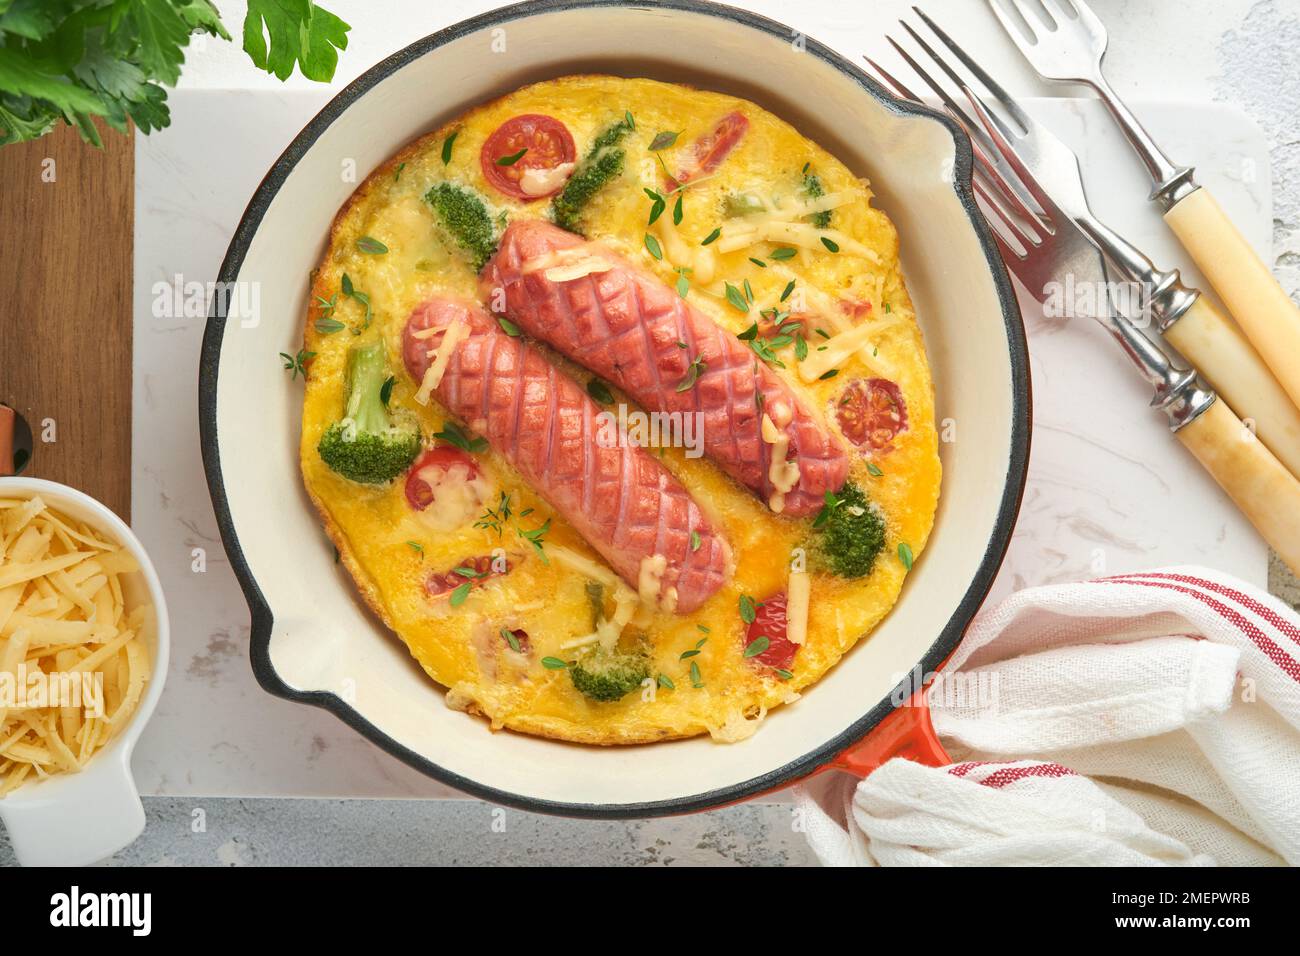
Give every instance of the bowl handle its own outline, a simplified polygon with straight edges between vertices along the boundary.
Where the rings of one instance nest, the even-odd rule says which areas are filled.
[[[888,715],[862,740],[843,751],[827,765],[825,769],[838,769],[863,779],[892,757],[902,757],[928,766],[941,767],[953,762],[941,744],[932,724],[929,708],[923,688]]]
[[[102,763],[92,761],[82,773],[55,777],[19,788],[0,801],[0,818],[6,826],[16,859],[24,866],[85,866],[110,856],[134,841],[144,831],[145,814],[130,768],[130,750],[122,753],[104,756]]]

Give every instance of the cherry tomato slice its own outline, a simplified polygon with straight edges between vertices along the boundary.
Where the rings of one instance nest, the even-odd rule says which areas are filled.
[[[782,592],[769,598],[757,608],[754,621],[748,627],[745,638],[746,649],[760,638],[767,637],[768,648],[748,659],[752,662],[782,670],[789,670],[800,646],[788,640],[787,603],[786,595]]]
[[[503,575],[509,573],[517,563],[510,557],[504,558],[504,569],[493,569],[493,555],[482,555],[463,559],[447,572],[433,572],[426,578],[425,585],[426,592],[432,597],[440,597],[467,583],[471,589],[480,585],[490,577]]]
[[[484,176],[494,188],[506,195],[527,201],[545,198],[559,191],[565,181],[561,177],[553,187],[544,191],[527,191],[522,181],[527,170],[551,170],[563,164],[575,162],[576,152],[573,138],[563,123],[546,114],[523,114],[507,120],[488,137],[481,150],[480,161]],[[522,156],[507,165],[501,165],[498,161],[516,156],[522,152]]]
[[[456,466],[464,467],[463,480],[471,480],[478,476],[478,467],[474,459],[462,450],[449,445],[440,445],[425,451],[409,469],[405,484],[405,492],[408,502],[413,509],[420,511],[430,506],[435,499],[434,487]]]
[[[715,171],[742,139],[748,127],[748,119],[740,112],[733,112],[722,117],[710,132],[697,139],[693,148],[693,155],[687,167],[682,169],[675,178],[669,177],[670,188],[675,188],[701,176],[708,175]]]
[[[843,435],[856,446],[876,452],[886,452],[892,449],[894,440],[908,425],[906,405],[898,386],[891,381],[879,378],[853,380],[836,399],[835,414]]]

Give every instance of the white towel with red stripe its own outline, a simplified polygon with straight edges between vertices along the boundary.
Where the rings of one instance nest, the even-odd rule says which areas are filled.
[[[1201,567],[1179,567],[1082,583],[1026,588],[978,617],[929,694],[933,723],[954,763],[941,769],[893,759],[860,782],[839,773],[824,773],[796,789],[799,817],[815,853],[827,865],[1274,865],[1300,863],[1300,618],[1286,605],[1247,583]]]

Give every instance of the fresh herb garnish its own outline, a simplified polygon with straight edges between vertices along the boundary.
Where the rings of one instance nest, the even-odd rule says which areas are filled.
[[[725,296],[729,304],[734,308],[743,313],[748,313],[749,309],[749,304],[741,291],[729,282],[724,284],[725,292]]]
[[[509,629],[502,627],[500,630],[500,634],[514,652],[521,653],[521,646],[519,641],[515,634]]]
[[[767,651],[770,645],[770,639],[766,636],[760,636],[745,646],[743,657],[747,659],[752,658]]]
[[[358,249],[365,254],[376,255],[381,255],[385,254],[389,251],[389,247],[381,241],[369,236],[363,236],[357,240],[356,244]]]
[[[442,145],[441,154],[441,159],[445,167],[451,161],[454,144],[459,134],[460,130],[458,129],[451,132],[445,139]]]
[[[657,677],[657,683],[664,688],[671,690],[675,690],[675,685],[671,679],[667,675],[660,673]]]
[[[510,519],[513,513],[511,508],[509,492],[501,491],[499,495],[499,501],[495,508],[487,507],[475,523],[474,527],[494,531],[499,538],[503,532],[503,527]]]
[[[701,243],[701,246],[708,246],[720,237],[720,226],[710,232]]]
[[[542,658],[541,663],[545,668],[552,670],[568,669],[572,664],[563,660],[550,656]]]
[[[701,546],[701,536],[697,530],[692,530],[690,533],[690,550],[693,552],[698,550]]]
[[[444,441],[466,452],[477,453],[485,450],[488,446],[487,440],[481,437],[470,437],[458,426],[450,421],[445,421],[441,431],[434,433],[434,437]]]
[[[745,595],[741,595],[738,602],[740,616],[743,622],[747,624],[752,624],[756,616],[756,604],[752,597]]]
[[[380,395],[381,403],[386,407],[388,406],[396,380],[394,376],[390,375],[386,379],[380,389]]]
[[[398,164],[396,168],[395,168],[393,180],[395,183],[399,181],[402,173],[406,165],[406,161]]]
[[[305,379],[307,375],[307,365],[316,356],[316,352],[300,349],[294,356],[283,352],[279,353],[282,360],[284,369],[292,371],[291,381],[296,379],[300,373]]]
[[[801,335],[796,335],[794,342],[796,360],[801,362],[807,358],[808,354],[808,345],[806,339]]]
[[[676,290],[680,298],[686,299],[690,288],[690,283],[685,270],[680,270],[675,284]]]
[[[655,152],[671,148],[675,145],[681,131],[674,132],[666,131],[657,134],[652,140],[648,148],[650,151]]]
[[[819,238],[825,248],[832,253],[839,253],[839,245],[828,237],[823,236]]]
[[[690,675],[693,687],[697,688],[704,688],[704,684],[699,667],[697,662],[692,661],[690,668]]]
[[[679,193],[673,208],[673,221],[675,225],[680,225],[683,218],[683,206],[684,194]]]
[[[586,391],[591,398],[600,404],[607,405],[613,404],[614,398],[607,384],[599,378],[591,378],[586,385]]]
[[[540,527],[533,529],[516,528],[517,533],[532,546],[543,563],[549,566],[549,560],[544,551],[544,536],[550,530],[551,518],[547,519]]]
[[[700,376],[707,367],[707,363],[703,356],[696,356],[691,362],[687,370],[687,374],[676,387],[676,392],[683,392],[688,390],[696,384]]]
[[[906,542],[900,542],[897,549],[898,556],[907,571],[912,570],[914,558],[912,550]]]
[[[796,280],[791,279],[783,291],[779,301],[784,302],[787,300],[794,290],[796,284]]]
[[[779,247],[770,253],[770,257],[775,260],[782,261],[793,258],[796,254],[796,249],[789,247]]]
[[[819,380],[826,381],[832,379],[838,375],[839,371],[838,369],[833,368],[818,376]]]
[[[644,240],[645,247],[652,257],[658,260],[663,260],[663,253],[660,245],[657,239],[649,233],[645,233]]]
[[[450,606],[454,608],[459,606],[464,603],[469,593],[472,586],[471,582],[468,581],[456,587],[451,593],[450,600]]]
[[[319,319],[314,323],[314,327],[317,332],[324,335],[332,334],[345,328],[344,324],[336,319],[323,317]]]
[[[528,148],[526,147],[521,149],[516,153],[500,157],[495,160],[496,166],[512,166],[516,163],[528,152]]]
[[[662,195],[658,192],[648,188],[642,189],[652,201],[652,205],[647,224],[653,225],[666,208],[666,201]]]
[[[419,543],[413,540],[409,540],[404,543],[423,559],[425,554],[423,546]]]
[[[873,462],[869,462],[867,465],[868,472],[874,477],[881,477],[885,473]]]
[[[504,333],[511,337],[518,337],[521,333],[518,326],[503,316],[498,316],[497,320],[500,327]]]
[[[350,298],[363,306],[365,311],[363,324],[360,329],[354,329],[354,334],[359,334],[370,327],[373,315],[371,302],[368,294],[355,288],[351,279],[347,273],[343,273],[341,280],[341,292],[345,297]]]

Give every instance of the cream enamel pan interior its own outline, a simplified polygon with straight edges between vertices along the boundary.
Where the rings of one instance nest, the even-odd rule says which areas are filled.
[[[252,663],[262,685],[279,696],[328,708],[379,745],[438,779],[494,801],[545,811],[602,817],[680,812],[739,799],[805,775],[866,734],[890,710],[890,692],[916,664],[932,671],[952,651],[991,583],[1016,519],[1028,456],[1029,383],[1023,331],[1005,272],[969,195],[970,149],[952,124],[916,107],[897,104],[847,62],[809,39],[800,51],[787,27],[732,8],[683,0],[647,6],[540,0],[503,9],[433,35],[384,61],[345,90],[297,137],[255,194],[223,263],[221,280],[258,284],[257,314],[209,317],[201,369],[200,412],[205,464],[223,537],[252,609]],[[950,419],[957,440],[941,444],[943,488],[934,534],[891,615],[800,701],[773,712],[750,741],[724,746],[705,738],[629,748],[589,748],[487,729],[485,722],[450,709],[398,639],[369,615],[339,567],[302,488],[297,459],[302,383],[291,384],[276,355],[300,348],[309,272],[318,260],[332,217],[362,178],[403,144],[475,104],[536,80],[584,71],[651,76],[742,95],[788,120],[870,180],[901,235],[903,263],[935,375],[938,423]]]

